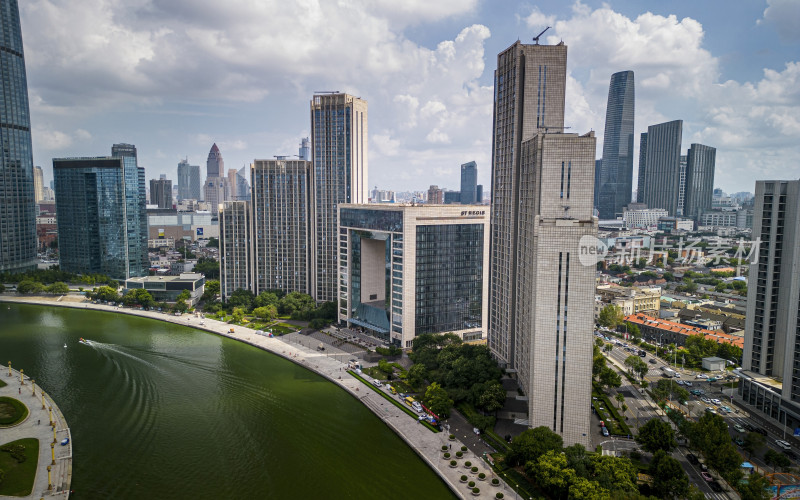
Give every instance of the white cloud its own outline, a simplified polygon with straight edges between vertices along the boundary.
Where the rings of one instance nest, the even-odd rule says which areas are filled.
[[[767,0],[768,5],[763,14],[763,18],[758,21],[758,24],[769,23],[774,25],[778,34],[783,41],[790,42],[800,40],[800,3],[796,0]]]
[[[372,147],[374,148],[372,152],[376,153],[380,156],[390,157],[399,155],[399,149],[400,141],[391,138],[390,134],[373,134],[370,138]]]

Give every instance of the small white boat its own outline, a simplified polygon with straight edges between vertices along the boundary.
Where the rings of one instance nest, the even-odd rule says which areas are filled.
[[[82,338],[80,338],[79,341],[80,344],[90,345],[90,341],[88,341]]]
[[[66,348],[67,348],[67,344],[65,343],[63,347]]]

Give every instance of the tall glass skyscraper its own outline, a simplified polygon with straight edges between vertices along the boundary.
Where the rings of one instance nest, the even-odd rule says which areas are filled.
[[[199,165],[190,165],[187,158],[179,162],[178,167],[178,200],[189,199],[200,200],[202,197],[200,171]]]
[[[698,221],[703,213],[711,209],[714,181],[716,148],[700,144],[692,144],[689,149],[687,157],[687,167],[686,171],[684,215]]]
[[[57,197],[56,206],[61,270],[76,273],[101,273],[116,279],[127,279],[131,277],[146,276],[148,268],[146,233],[144,241],[137,239],[139,222],[137,218],[126,213],[128,209],[137,207],[136,195],[130,203],[127,188],[131,184],[127,158],[118,156],[114,157],[102,157],[53,159],[54,185]],[[142,185],[141,196],[143,201],[144,190]]]
[[[363,204],[368,202],[367,159],[367,101],[344,93],[315,94],[311,102],[312,178],[312,271],[311,275],[312,295],[318,302],[335,301],[339,298],[338,285],[338,205],[345,203]]]
[[[649,126],[647,135],[642,134],[639,171],[640,184],[637,189],[642,202],[647,204],[649,208],[662,208],[668,211],[670,216],[679,215],[679,201],[681,190],[681,177],[680,173],[681,157],[682,119]]]
[[[145,171],[144,167],[139,167],[136,147],[131,144],[120,143],[112,145],[112,158],[122,158],[123,162],[125,193],[124,191],[125,215],[128,267],[129,277],[146,276],[149,266],[149,260],[147,250],[148,230],[146,210],[147,201],[146,196]]]
[[[634,75],[632,71],[622,71],[612,75],[609,88],[604,137],[603,153],[599,183],[595,187],[600,219],[613,219],[617,214],[621,214],[623,207],[629,204],[632,192],[634,117],[635,96]]]
[[[471,161],[461,165],[461,178],[460,201],[461,204],[475,204],[477,201],[477,165],[475,161]]]
[[[35,269],[37,243],[35,217],[34,180],[27,85],[18,4],[17,0],[0,0],[0,89],[0,141],[2,148],[0,159],[0,272],[19,272]]]

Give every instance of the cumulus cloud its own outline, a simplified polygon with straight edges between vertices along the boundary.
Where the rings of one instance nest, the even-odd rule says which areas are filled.
[[[767,0],[768,5],[763,14],[763,18],[758,21],[759,24],[765,23],[774,25],[777,32],[782,41],[789,42],[794,42],[800,40],[800,3],[795,0]]]
[[[638,155],[638,135],[650,125],[673,119],[684,119],[684,148],[693,141],[717,147],[717,179],[723,183],[738,179],[748,179],[780,176],[779,163],[800,160],[795,138],[800,130],[800,108],[799,63],[790,62],[781,70],[765,69],[763,78],[756,82],[720,81],[719,61],[703,45],[704,27],[695,19],[646,13],[632,19],[605,6],[593,10],[577,1],[568,20],[548,18],[535,8],[525,21],[533,29],[545,22],[555,27],[547,33],[548,43],[557,43],[563,39],[569,47],[566,122],[580,132],[592,128],[598,131],[598,156],[601,155],[606,102],[610,77],[616,71],[634,70],[636,83],[636,159]],[[773,0],[765,15],[773,8],[788,9],[781,0]],[[752,190],[752,186],[743,185],[739,188]],[[776,154],[765,154],[771,147]]]

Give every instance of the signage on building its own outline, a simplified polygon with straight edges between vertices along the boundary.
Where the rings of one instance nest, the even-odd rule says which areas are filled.
[[[479,215],[477,216],[485,215],[485,211],[462,211],[460,216]]]
[[[202,236],[203,234],[203,228],[199,227],[198,227],[196,231],[197,231],[197,236]]]

